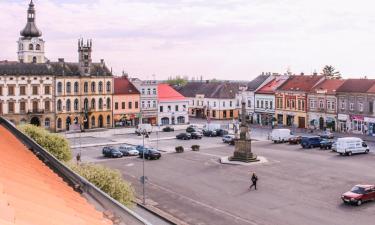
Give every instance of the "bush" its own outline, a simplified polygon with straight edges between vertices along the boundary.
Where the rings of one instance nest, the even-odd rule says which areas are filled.
[[[18,127],[24,133],[49,152],[59,160],[66,162],[72,159],[72,153],[70,149],[69,142],[62,136],[57,134],[53,134],[46,130],[40,127],[35,126],[30,124],[25,124]]]
[[[200,147],[200,145],[192,145],[191,147],[192,151],[199,151]]]
[[[184,152],[184,148],[182,146],[179,146],[175,147],[175,149],[177,153],[181,153]]]
[[[128,207],[134,206],[135,196],[135,192],[133,187],[127,182],[123,180],[121,173],[117,170],[111,169],[107,167],[101,165],[87,164],[82,164],[78,165],[70,162],[69,166],[72,170],[76,172],[93,184],[104,192],[124,205]]]

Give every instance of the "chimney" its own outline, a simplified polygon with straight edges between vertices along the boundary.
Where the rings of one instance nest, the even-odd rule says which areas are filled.
[[[313,75],[318,75],[318,73],[316,72],[314,72]]]
[[[303,76],[304,74],[302,71],[300,75]]]
[[[103,68],[105,64],[104,61],[104,59],[101,59],[100,62],[100,66]]]

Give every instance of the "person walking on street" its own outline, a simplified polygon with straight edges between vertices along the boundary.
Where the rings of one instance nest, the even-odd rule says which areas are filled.
[[[252,175],[251,182],[252,180],[252,185],[250,187],[250,191],[252,187],[256,188],[254,189],[257,190],[257,186],[256,186],[258,179],[257,175],[254,173]]]

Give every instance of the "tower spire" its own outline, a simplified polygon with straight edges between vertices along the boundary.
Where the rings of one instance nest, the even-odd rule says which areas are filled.
[[[38,37],[42,36],[42,32],[38,29],[35,23],[35,10],[33,0],[31,0],[29,4],[29,7],[27,11],[27,23],[24,29],[20,32],[21,36],[30,38],[34,37]]]

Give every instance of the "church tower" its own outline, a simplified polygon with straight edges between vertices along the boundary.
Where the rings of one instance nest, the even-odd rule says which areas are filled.
[[[90,70],[92,62],[92,56],[91,58],[92,50],[92,41],[91,39],[86,41],[86,43],[84,43],[83,39],[79,39],[78,42],[79,63],[79,64],[81,75],[90,75],[91,71]]]
[[[18,41],[18,58],[20,62],[27,63],[45,63],[44,48],[44,41],[41,37],[42,33],[37,27],[35,21],[35,10],[33,0],[31,0],[27,12],[27,23],[24,29],[20,33],[21,36]]]

